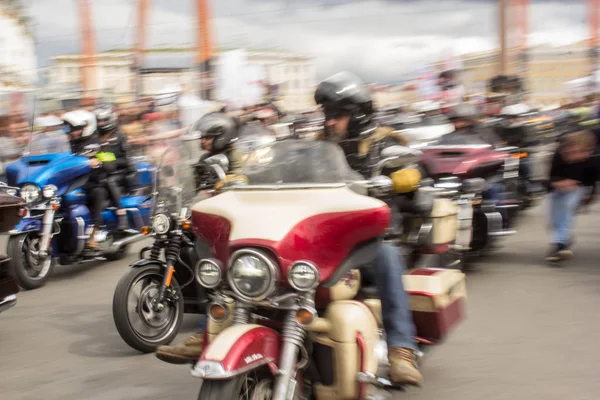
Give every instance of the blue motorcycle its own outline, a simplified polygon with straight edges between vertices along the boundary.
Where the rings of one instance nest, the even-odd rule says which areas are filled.
[[[87,194],[82,188],[88,181],[91,171],[89,158],[84,155],[71,153],[67,135],[61,134],[50,137],[44,132],[33,138],[28,152],[19,160],[8,165],[6,169],[6,175],[9,185],[18,188],[19,195],[27,204],[27,214],[9,234],[7,253],[11,259],[11,270],[19,285],[25,289],[33,289],[43,286],[57,265],[68,265],[102,259],[116,260],[125,256],[128,245],[146,238],[139,230],[150,223],[154,167],[141,159],[135,159],[135,174],[128,175],[122,205],[127,211],[128,229],[119,229],[119,218],[109,201],[102,215],[104,226],[96,232],[95,237],[100,249],[85,249],[93,229],[91,213],[87,205],[88,201]],[[98,152],[98,145],[86,148],[86,152]]]

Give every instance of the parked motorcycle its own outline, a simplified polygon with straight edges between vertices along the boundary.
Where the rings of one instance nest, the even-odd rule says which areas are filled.
[[[87,206],[88,201],[87,194],[82,187],[90,177],[91,169],[88,157],[71,153],[66,135],[49,137],[43,132],[32,137],[29,151],[19,160],[7,166],[6,171],[9,185],[17,187],[21,198],[27,203],[27,214],[9,233],[8,248],[7,252],[10,258],[11,270],[20,286],[25,289],[39,288],[46,283],[56,265],[65,265],[102,259],[116,260],[125,256],[128,245],[145,238],[138,230],[149,221],[151,203],[148,199],[152,185],[152,165],[137,159],[135,175],[128,177],[128,185],[121,203],[127,212],[128,229],[118,229],[118,218],[116,208],[107,203],[107,209],[101,214],[106,227],[97,231],[95,237],[100,246],[99,250],[86,250],[86,243],[91,232],[91,213]],[[99,146],[93,145],[86,148],[85,153],[99,152]]]
[[[116,328],[123,340],[131,347],[141,352],[153,352],[156,347],[170,343],[178,333],[185,313],[204,313],[207,300],[202,287],[196,284],[192,268],[200,258],[210,257],[210,250],[206,244],[196,239],[192,233],[190,220],[191,206],[197,198],[193,164],[184,156],[187,142],[181,142],[166,149],[160,158],[154,181],[155,185],[152,195],[152,226],[141,228],[144,234],[152,236],[154,240],[152,245],[144,248],[140,253],[140,259],[130,265],[131,269],[121,278],[115,290],[113,298],[113,316]],[[204,191],[197,196],[205,196]]]
[[[473,252],[480,252],[488,248],[495,239],[516,233],[513,227],[519,204],[516,193],[518,181],[519,158],[511,158],[511,153],[501,148],[497,149],[474,135],[457,134],[455,133],[441,139],[437,144],[421,148],[423,155],[420,163],[427,172],[427,176],[433,180],[433,187],[444,189],[453,188],[463,195],[473,195],[472,203],[474,207],[472,218],[473,223],[472,240],[468,249]],[[476,181],[466,180],[480,178],[485,180],[487,189],[496,189],[499,199],[488,198],[476,193],[485,189]]]
[[[195,280],[208,291],[211,302],[208,308],[209,322],[205,338],[205,349],[192,371],[192,376],[203,379],[198,398],[204,400],[227,399],[365,399],[369,391],[386,389],[390,384],[381,374],[387,362],[387,350],[383,339],[380,301],[361,290],[360,268],[373,262],[390,220],[390,210],[384,202],[365,195],[388,195],[392,190],[392,181],[384,176],[376,176],[366,181],[351,170],[341,149],[330,142],[291,139],[260,147],[250,154],[241,173],[242,179],[217,196],[194,204],[192,212],[192,225],[195,234],[210,245],[215,258],[200,260],[195,267]],[[461,316],[464,297],[464,273],[448,270],[420,270],[405,280],[406,287],[414,296],[413,310],[419,335],[432,340],[442,338]],[[387,150],[384,165],[396,169],[407,149],[397,145]],[[441,311],[435,297],[449,295]],[[437,287],[435,294],[428,290]],[[451,308],[453,315],[445,314]]]
[[[0,182],[0,232],[5,233],[17,224],[24,214],[25,209],[23,200],[15,196],[17,192],[17,188],[7,186],[4,182]],[[17,301],[17,295],[19,288],[8,267],[10,259],[4,255],[0,255],[0,312],[5,311],[15,305]]]

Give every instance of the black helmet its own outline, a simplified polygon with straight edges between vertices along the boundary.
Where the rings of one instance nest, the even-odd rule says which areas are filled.
[[[117,126],[117,115],[112,105],[108,104],[103,104],[98,107],[93,111],[96,117],[98,129],[101,134],[103,134],[113,131]]]
[[[213,112],[205,115],[195,123],[192,129],[192,132],[197,131],[201,138],[210,137],[214,137],[213,147],[214,151],[219,152],[224,150],[238,139],[238,129],[239,125],[234,118],[225,114],[218,112]]]
[[[464,120],[475,121],[478,115],[476,105],[466,103],[462,103],[457,105],[449,112],[448,117],[451,120],[455,120],[459,119]]]
[[[359,78],[348,72],[344,71],[336,74],[326,79],[319,84],[315,93],[315,99],[316,103],[322,106],[327,119],[343,114],[350,115],[351,119],[348,128],[348,133],[346,139],[359,139],[369,136],[373,133],[375,127],[373,121],[374,110],[371,95],[369,90]]]

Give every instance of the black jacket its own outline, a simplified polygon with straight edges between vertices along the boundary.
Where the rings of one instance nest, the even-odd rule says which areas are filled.
[[[116,171],[129,171],[131,168],[129,160],[129,146],[126,137],[117,128],[110,133],[100,138],[103,150],[105,151],[114,153],[116,160]]]
[[[570,179],[578,181],[584,186],[594,186],[599,177],[597,161],[591,157],[582,162],[576,163],[568,163],[563,160],[559,149],[555,153],[552,161],[550,173],[550,182],[555,182],[567,179]],[[549,191],[554,190],[550,184]]]

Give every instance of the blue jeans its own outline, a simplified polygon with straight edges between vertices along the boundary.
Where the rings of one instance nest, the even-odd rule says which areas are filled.
[[[402,277],[405,269],[403,256],[399,249],[389,244],[383,244],[380,249],[374,262],[373,269],[376,284],[382,304],[382,311],[383,323],[386,334],[388,348],[397,347],[407,348],[417,350],[417,346],[415,340],[415,329],[409,304],[409,298],[404,289]]]
[[[583,188],[580,187],[575,190],[567,192],[560,192],[555,190],[551,192],[549,197],[550,201],[550,220],[552,232],[552,242],[558,244],[563,244],[567,245],[571,239],[571,230],[573,221],[584,192]]]

